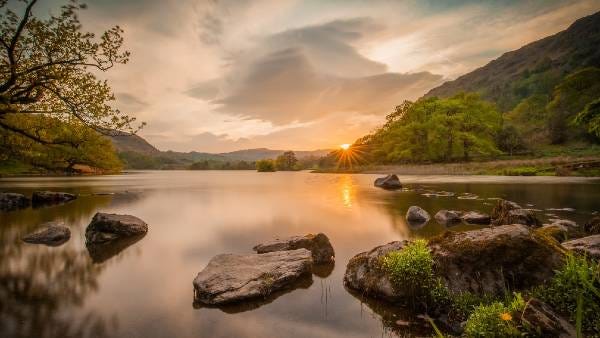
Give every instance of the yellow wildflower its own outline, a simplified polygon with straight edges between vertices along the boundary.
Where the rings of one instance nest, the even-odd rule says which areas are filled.
[[[505,312],[505,313],[500,314],[500,318],[504,321],[508,321],[512,320],[512,317],[510,313]]]

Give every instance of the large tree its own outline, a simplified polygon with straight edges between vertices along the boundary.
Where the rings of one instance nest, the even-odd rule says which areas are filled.
[[[27,123],[22,123],[27,116],[34,116],[60,120],[69,123],[70,127],[90,128],[101,133],[107,133],[113,130],[135,132],[139,127],[133,127],[134,118],[124,114],[109,104],[114,100],[114,96],[107,82],[97,78],[96,74],[109,70],[115,65],[127,63],[130,53],[122,50],[123,41],[121,28],[117,26],[109,29],[97,37],[92,33],[83,31],[77,13],[86,6],[72,0],[62,7],[59,14],[52,14],[46,19],[36,18],[33,13],[37,0],[23,0],[9,4],[7,0],[0,0],[0,64],[0,131],[15,133],[43,145],[63,145],[78,146],[73,139],[63,138],[64,134],[48,132],[40,133],[40,126],[33,130]]]

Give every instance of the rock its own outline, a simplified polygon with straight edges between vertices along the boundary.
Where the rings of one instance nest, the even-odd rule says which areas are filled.
[[[403,290],[396,290],[392,285],[387,274],[381,268],[381,259],[390,252],[401,250],[409,241],[395,241],[375,248],[367,252],[360,253],[352,258],[347,265],[346,271],[344,277],[344,285],[353,290],[359,290],[362,295],[384,298],[391,301],[398,300],[405,296]]]
[[[461,218],[462,212],[458,211],[450,210],[441,210],[436,213],[434,217],[438,223],[445,225],[447,225],[455,223],[459,223],[461,222]]]
[[[499,200],[493,209],[491,214],[492,224],[496,225],[517,224],[539,227],[541,224],[532,211],[520,208],[520,206],[514,202],[503,200]]]
[[[582,228],[578,226],[575,222],[569,220],[555,219],[551,219],[552,223],[550,224],[545,224],[540,230],[546,234],[551,236],[555,238],[558,242],[562,242],[569,239],[579,238],[585,235]]]
[[[558,315],[546,304],[535,298],[531,298],[527,303],[522,315],[521,321],[531,328],[541,336],[544,337],[576,337],[576,328],[566,320]]]
[[[559,250],[536,236],[534,232],[525,225],[507,225],[465,232],[448,232],[430,240],[429,245],[435,264],[435,273],[442,278],[452,292],[472,292],[481,295],[486,293],[498,295],[503,294],[508,286],[512,290],[521,290],[540,284],[554,276],[554,270],[561,266],[563,257]],[[369,252],[360,253],[351,259],[347,266],[344,282],[347,287],[368,295],[395,301],[404,297],[404,290],[394,290],[386,273],[380,267],[381,258],[391,251],[402,249],[407,242],[393,242],[386,245],[377,247]]]
[[[377,187],[389,190],[394,190],[403,188],[402,187],[402,185],[398,177],[394,174],[391,174],[384,177],[378,178],[375,180],[374,185]]]
[[[302,248],[309,250],[312,254],[313,262],[316,264],[330,263],[334,261],[334,257],[335,255],[334,250],[327,236],[321,232],[316,235],[310,234],[303,236],[294,236],[284,239],[279,239],[262,244],[256,245],[253,249],[259,254],[277,251],[294,250]]]
[[[285,288],[306,274],[310,274],[312,266],[312,253],[305,248],[295,250],[278,251],[262,254],[239,255],[235,254],[223,254],[213,257],[205,268],[198,274],[193,283],[195,301],[210,305],[219,305],[254,298],[265,297],[277,290]]]
[[[115,240],[116,239],[138,235],[147,233],[148,227],[146,223],[140,219],[134,216],[103,213],[96,213],[92,220],[86,229],[85,238],[86,236],[86,244],[92,244],[103,243]]]
[[[34,232],[23,237],[22,240],[25,242],[35,244],[44,244],[50,246],[58,246],[65,243],[70,239],[71,233],[70,229],[61,222],[48,222],[41,225],[39,229]]]
[[[596,216],[589,221],[584,225],[584,230],[586,233],[591,235],[600,234],[600,217]]]
[[[467,223],[472,224],[488,225],[491,221],[491,217],[489,215],[475,211],[471,211],[462,215],[462,220]]]
[[[594,235],[572,240],[562,243],[563,247],[567,249],[594,259],[600,259],[600,235]]]
[[[454,292],[463,292],[468,291],[478,293],[502,294],[506,288],[508,283],[511,290],[523,289],[540,284],[553,276],[555,269],[562,265],[562,255],[556,246],[537,236],[534,232],[525,225],[514,224],[463,232],[448,232],[430,240],[429,244],[435,261],[436,271],[446,282],[447,286]]]
[[[8,211],[26,207],[30,205],[30,200],[24,195],[16,193],[0,193],[0,211]]]
[[[71,194],[63,192],[41,191],[37,191],[32,194],[32,204],[35,206],[55,204],[64,203],[71,201],[77,198],[76,195]]]
[[[425,223],[429,221],[431,217],[430,216],[428,212],[421,208],[417,206],[410,206],[406,214],[406,218],[409,223]]]

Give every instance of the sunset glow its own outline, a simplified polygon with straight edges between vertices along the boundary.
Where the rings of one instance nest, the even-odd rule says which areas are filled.
[[[340,148],[344,150],[348,150],[349,149],[351,145],[349,144],[342,144],[341,143]]]

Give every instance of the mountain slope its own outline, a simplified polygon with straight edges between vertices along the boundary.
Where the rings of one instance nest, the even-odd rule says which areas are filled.
[[[118,134],[109,136],[109,138],[112,142],[117,152],[133,152],[148,155],[157,155],[161,152],[140,136],[135,134],[123,133],[118,133]]]
[[[486,65],[456,79],[445,83],[429,91],[425,96],[430,97],[434,96],[447,97],[463,91],[480,92],[485,99],[495,102],[502,111],[508,111],[515,107],[522,99],[535,94],[550,95],[555,85],[567,74],[577,69],[590,66],[600,67],[600,11],[592,15],[577,20],[566,30],[529,44],[517,50],[506,53]]]

